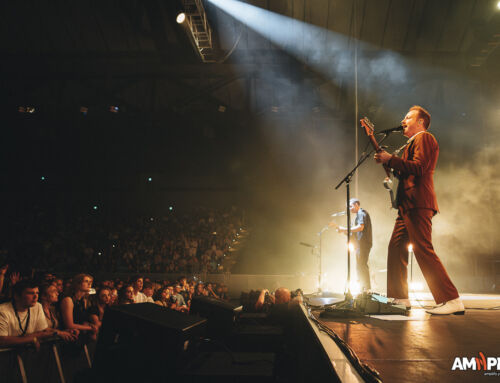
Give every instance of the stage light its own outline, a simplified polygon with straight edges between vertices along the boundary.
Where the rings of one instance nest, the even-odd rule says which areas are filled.
[[[98,206],[96,205],[94,205],[93,208],[93,210],[98,210]]]
[[[362,292],[361,285],[356,281],[351,281],[350,284],[350,291],[353,296],[355,296],[361,293]]]
[[[410,253],[413,252],[413,245],[410,243],[408,246],[408,250]]]
[[[424,286],[422,282],[410,282],[409,286],[411,291],[422,291],[424,288]]]
[[[109,107],[109,111],[113,113],[118,113],[119,111],[119,107],[117,106],[113,106],[113,105]]]
[[[148,182],[152,182],[152,177],[149,177],[148,180]]]
[[[41,178],[41,181],[44,181],[45,179],[45,177],[43,175]]]
[[[172,211],[173,211],[173,206],[169,206],[169,210]]]
[[[185,13],[183,12],[182,12],[178,14],[176,18],[176,22],[180,24],[181,24],[185,21],[186,17]]]

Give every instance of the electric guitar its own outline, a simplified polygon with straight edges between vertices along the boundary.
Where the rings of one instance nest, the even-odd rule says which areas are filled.
[[[384,187],[388,190],[390,196],[391,206],[392,208],[397,209],[397,203],[395,198],[395,194],[394,190],[397,190],[398,179],[394,175],[392,169],[385,164],[382,165],[386,173],[386,176],[383,182]],[[374,136],[374,126],[372,122],[365,116],[360,122],[364,129],[375,151],[378,153],[382,151],[382,149],[377,142]]]

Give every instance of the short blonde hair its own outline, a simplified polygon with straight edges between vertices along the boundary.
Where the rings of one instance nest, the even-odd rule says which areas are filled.
[[[418,119],[423,119],[424,127],[427,130],[429,128],[431,120],[431,116],[429,112],[425,109],[422,107],[418,105],[414,105],[408,110],[410,111],[414,110],[418,111]]]

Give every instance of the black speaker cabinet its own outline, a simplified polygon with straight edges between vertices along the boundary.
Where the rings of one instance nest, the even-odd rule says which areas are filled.
[[[208,333],[211,335],[221,335],[229,333],[233,328],[236,318],[242,310],[242,306],[229,303],[216,298],[203,296],[197,296],[192,299],[190,311],[191,314],[198,315],[208,319]]]
[[[94,369],[104,382],[106,378],[120,379],[124,381],[152,381],[170,374],[174,371],[190,340],[203,336],[205,331],[206,319],[171,310],[152,303],[143,303],[108,307],[103,318],[103,325],[100,331],[94,362]]]

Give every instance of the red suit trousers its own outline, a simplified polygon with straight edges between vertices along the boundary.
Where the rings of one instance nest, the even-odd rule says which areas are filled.
[[[442,263],[435,253],[432,243],[432,218],[434,214],[434,210],[417,208],[406,211],[399,210],[390,242],[388,252],[387,283],[387,293],[388,297],[403,299],[408,299],[408,274],[407,270],[408,262],[408,245],[412,243],[415,257],[437,305],[459,297],[458,292],[447,273]]]

